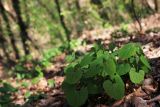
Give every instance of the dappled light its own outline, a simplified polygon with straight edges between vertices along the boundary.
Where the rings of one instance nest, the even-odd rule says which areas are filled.
[[[65,0],[0,0],[0,107],[160,107],[160,0]]]

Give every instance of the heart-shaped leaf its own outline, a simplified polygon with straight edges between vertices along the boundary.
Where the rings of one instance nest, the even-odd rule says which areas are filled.
[[[65,81],[70,84],[75,84],[76,83],[81,79],[82,75],[82,71],[78,70],[76,71],[72,71],[66,72],[66,77]]]
[[[113,82],[110,80],[108,80],[104,81],[103,86],[104,89],[106,93],[110,96],[115,99],[119,99],[123,97],[124,95],[125,90],[125,86],[123,81],[119,75],[115,75],[114,80],[114,82]]]
[[[102,72],[107,72],[105,73],[111,76],[113,76],[116,72],[116,66],[114,60],[112,58],[108,58],[104,64],[104,71]]]
[[[137,50],[137,49],[134,43],[129,43],[125,45],[120,49],[118,54],[120,58],[125,59],[130,58],[130,57],[135,55]]]
[[[92,61],[93,57],[92,58],[93,53],[88,53],[90,54],[86,54],[82,59],[80,63],[81,68],[82,67],[87,65]]]
[[[84,76],[85,76],[85,78],[93,77],[93,76],[97,75],[100,71],[101,67],[100,69],[100,66],[96,65],[90,65],[90,67],[88,71],[86,72]]]
[[[87,78],[90,77],[92,77],[98,74],[99,73],[100,73],[102,67],[99,65],[102,64],[103,59],[100,57],[90,63],[89,69],[88,70],[85,74],[84,76]]]
[[[143,70],[139,70],[139,73],[138,71],[137,73],[135,68],[131,68],[129,73],[130,79],[133,83],[137,84],[142,82],[144,80],[145,72]]]
[[[130,68],[131,68],[129,64],[125,63],[126,64],[121,64],[117,66],[117,72],[120,76],[123,75],[127,74],[130,70]]]
[[[82,88],[78,91],[74,89],[75,90],[70,90],[70,91],[66,93],[67,100],[70,105],[74,107],[79,107],[85,103],[88,97],[88,92],[87,88]]]
[[[140,55],[140,59],[143,64],[150,69],[151,69],[151,67],[146,58],[145,56],[144,58],[143,54],[141,57]]]

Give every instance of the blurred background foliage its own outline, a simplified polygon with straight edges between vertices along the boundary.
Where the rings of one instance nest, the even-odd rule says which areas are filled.
[[[67,1],[61,0],[1,0],[0,3],[0,57],[1,61],[9,61],[14,63],[25,57],[29,55],[33,58],[41,58],[43,64],[53,56],[54,56],[58,53],[63,50],[63,51],[69,47],[67,45],[69,41],[73,49],[77,42],[78,44],[77,38],[81,37],[83,32],[92,30],[97,29],[105,29],[109,28],[113,26],[117,26],[121,25],[126,29],[125,25],[136,20],[135,17],[142,18],[152,14],[159,11],[159,4],[160,4],[158,0],[65,0]]]
[[[70,60],[74,60],[76,54],[83,55],[83,52],[72,53],[76,47],[80,46],[85,46],[87,43],[83,41],[83,33],[87,36],[92,35],[88,32],[93,31],[97,32],[93,36],[102,35],[107,35],[102,33],[98,34],[98,30],[104,30],[105,34],[106,29],[114,29],[117,25],[121,28],[111,35],[114,38],[119,38],[116,36],[124,36],[128,35],[128,24],[135,22],[135,21],[139,23],[139,19],[144,18],[160,11],[160,0],[0,0],[0,79],[0,106],[7,107],[9,102],[11,102],[11,94],[17,92],[17,90],[5,81],[6,77],[11,78],[13,77],[16,81],[20,81],[24,79],[31,79],[31,82],[22,82],[22,87],[28,87],[32,84],[36,84],[40,82],[42,78],[47,78],[46,74],[48,73],[48,75],[53,77],[55,77],[47,72],[48,67],[52,66],[54,61],[54,57],[61,54],[60,59],[57,58],[58,65],[62,68],[59,69],[63,71],[65,60],[66,57],[66,62]],[[43,96],[41,94],[33,96],[28,90],[25,94],[26,101],[30,102]],[[50,79],[44,84],[48,84],[50,87],[54,87],[55,83],[54,79]],[[38,87],[42,87],[44,85],[40,83]],[[139,25],[141,29],[141,24],[139,24]],[[21,82],[18,82],[19,85]],[[59,75],[63,75],[63,73]]]

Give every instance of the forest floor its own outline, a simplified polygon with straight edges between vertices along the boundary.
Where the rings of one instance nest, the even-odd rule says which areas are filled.
[[[84,46],[80,46],[75,49],[75,51],[79,51],[84,52],[91,50],[90,49],[97,40],[101,40],[104,45],[107,46],[110,42],[114,42],[117,46],[117,47],[121,47],[124,44],[130,42],[139,42],[142,44],[142,48],[145,54],[148,58],[152,67],[151,74],[147,75],[145,81],[144,79],[143,85],[141,85],[134,87],[134,91],[129,94],[125,96],[125,98],[135,105],[137,107],[159,107],[160,105],[160,50],[160,14],[156,14],[141,20],[141,23],[143,27],[143,31],[141,33],[137,33],[138,25],[136,22],[128,25],[127,30],[128,32],[122,30],[122,28],[116,26],[109,29],[101,29],[89,31],[84,31],[84,32],[81,37],[80,40],[86,41],[87,45]],[[18,92],[13,94],[12,97],[13,103],[16,104],[22,105],[25,107],[68,107],[64,94],[61,89],[61,85],[64,79],[64,76],[63,71],[66,64],[65,63],[65,59],[66,55],[67,54],[63,53],[54,58],[53,61],[53,65],[46,69],[45,76],[37,83],[33,85],[32,84],[25,86],[20,85],[23,83],[29,83],[32,81],[28,79],[25,79],[21,80],[14,78],[4,78],[4,81],[6,81],[12,84],[13,86],[18,88]],[[126,100],[122,99],[120,100],[115,102],[112,106],[113,107],[125,106],[128,102]],[[55,86],[51,88],[47,82],[49,78],[55,80]],[[98,103],[94,106],[97,107],[111,107],[102,103]],[[26,100],[27,98],[30,94],[33,94],[32,100]],[[3,66],[0,66],[0,73],[4,72],[3,71]],[[145,84],[147,88],[143,89],[142,88]],[[86,105],[83,107],[90,107],[90,105]],[[36,92],[37,93],[42,93],[37,96]],[[149,102],[146,102],[146,98],[147,100]],[[130,96],[134,96],[134,98],[132,97]],[[159,96],[156,98],[154,97]]]

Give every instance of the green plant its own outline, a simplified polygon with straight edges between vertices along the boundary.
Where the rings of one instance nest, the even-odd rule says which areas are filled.
[[[39,76],[43,76],[43,71],[42,73],[43,67],[40,61],[36,60],[33,59],[31,55],[27,55],[29,56],[24,56],[18,60],[17,64],[14,66],[13,71],[14,75],[16,75],[17,79],[29,78],[33,78]]]
[[[25,97],[27,101],[26,104],[28,104],[29,102],[29,104],[38,100],[46,98],[46,95],[42,93],[39,93],[33,94],[28,91],[28,92],[25,93]]]
[[[0,87],[0,104],[2,107],[6,107],[6,104],[8,104],[12,102],[11,96],[13,92],[14,93],[18,90],[9,84],[5,82],[4,82],[2,87]]]
[[[43,57],[41,61],[40,60],[40,65],[41,65],[45,67],[49,67],[47,66],[51,65],[51,59],[55,57],[55,56],[60,54],[61,52],[61,51],[59,47],[57,48],[53,48],[49,49],[43,53]]]
[[[116,48],[112,46],[111,49],[107,49],[107,50],[101,45],[97,45],[93,48],[91,52],[85,54],[84,56],[72,61],[65,69],[65,73],[66,77],[62,85],[62,88],[65,93],[68,103],[72,106],[77,107],[83,105],[87,100],[89,95],[94,94],[100,94],[105,92],[109,96],[114,99],[121,99],[125,94],[125,84],[123,79],[122,78],[123,75],[129,75],[130,79],[132,83],[139,84],[143,81],[146,72],[147,74],[150,68],[151,68],[145,56],[144,55],[140,45],[135,43],[128,43],[121,48],[117,50],[116,49]]]
[[[55,85],[55,81],[51,79],[50,79],[46,82],[48,82],[48,86],[51,88],[53,88]]]

